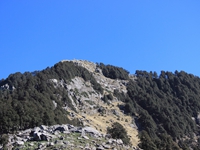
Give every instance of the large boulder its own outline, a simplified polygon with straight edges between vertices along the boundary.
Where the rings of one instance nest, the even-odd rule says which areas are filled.
[[[120,115],[120,114],[117,110],[113,109],[111,110],[113,114],[119,117]]]
[[[68,131],[73,132],[82,133],[82,128],[80,127],[73,127],[75,128],[70,128],[70,130]]]
[[[93,134],[95,136],[101,136],[100,132],[95,129],[91,127],[84,127],[82,130],[82,132]]]
[[[41,130],[48,131],[48,126],[42,125],[40,127]]]
[[[104,150],[104,148],[101,144],[100,146],[96,147],[96,150]]]
[[[33,135],[33,140],[36,141],[41,141],[41,137],[40,137],[42,133],[38,132],[34,132]]]
[[[102,146],[106,149],[111,149],[111,146],[107,144],[102,144]]]
[[[124,142],[120,139],[117,139],[116,142],[118,145],[122,145],[123,143]]]
[[[40,127],[36,127],[31,131],[34,132],[40,132],[42,129]]]
[[[33,139],[31,140],[38,141],[48,141],[53,138],[54,138],[54,135],[51,134],[47,132],[43,131],[44,132],[34,132],[33,135]]]
[[[23,141],[16,141],[17,146],[21,146],[25,144],[24,143]]]
[[[61,132],[62,134],[64,131],[68,131],[68,125],[62,125],[58,126],[55,130],[56,131],[57,130]]]

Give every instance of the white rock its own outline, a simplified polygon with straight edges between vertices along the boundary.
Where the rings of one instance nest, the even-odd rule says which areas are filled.
[[[23,141],[22,141],[16,141],[16,144],[20,146],[25,144],[24,143]]]
[[[87,133],[90,133],[100,135],[99,131],[98,131],[95,129],[91,127],[83,127],[85,128],[81,129]]]
[[[121,139],[117,139],[116,141],[118,145],[122,145],[123,143],[123,141]]]
[[[89,139],[89,137],[85,136],[82,137],[85,139]]]

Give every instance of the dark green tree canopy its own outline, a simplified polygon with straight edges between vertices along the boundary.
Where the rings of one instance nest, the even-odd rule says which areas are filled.
[[[127,145],[128,143],[129,145],[130,140],[127,134],[127,132],[123,126],[119,123],[117,122],[115,122],[113,123],[111,128],[107,128],[107,133],[111,135],[112,137],[112,138],[116,139],[120,139],[124,142],[123,143]]]
[[[113,79],[117,79],[128,80],[129,78],[129,72],[126,70],[122,68],[110,65],[105,65],[102,63],[96,65],[98,66],[98,67],[102,69],[102,71],[103,75],[109,78]]]
[[[86,69],[80,66],[75,65],[73,62],[62,62],[55,64],[52,68],[47,67],[47,68],[41,71],[36,71],[32,73],[26,72],[23,74],[18,72],[10,75],[7,79],[0,81],[0,87],[2,87],[0,90],[0,133],[5,133],[22,129],[31,128],[43,124],[47,125],[67,123],[72,123],[67,117],[68,112],[61,108],[66,105],[66,104],[73,109],[73,106],[68,96],[67,92],[60,88],[54,88],[53,84],[49,82],[49,79],[53,79],[62,80],[66,82],[66,83],[70,80],[75,77],[82,77],[86,81],[90,80],[93,87],[96,91],[102,93],[103,91],[102,87],[97,82],[90,72]],[[53,101],[57,103],[56,109],[51,109],[55,107],[54,106]],[[62,96],[61,101],[56,95]]]

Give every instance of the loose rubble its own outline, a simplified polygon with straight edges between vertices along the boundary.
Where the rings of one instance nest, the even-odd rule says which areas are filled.
[[[64,124],[62,125],[58,125],[48,126],[42,125],[38,127],[36,127],[32,129],[28,129],[23,131],[19,131],[18,133],[14,134],[9,134],[9,143],[6,145],[8,150],[12,150],[28,149],[39,150],[52,149],[57,150],[55,149],[63,150],[61,149],[78,150],[83,150],[81,149],[88,150],[104,150],[108,149],[113,150],[121,150],[119,149],[128,150],[139,150],[139,148],[130,146],[128,145],[124,145],[122,140],[120,139],[113,139],[106,135],[101,133],[95,129],[91,127],[88,126],[84,127],[78,127],[68,124]],[[1,146],[0,149],[2,149]]]

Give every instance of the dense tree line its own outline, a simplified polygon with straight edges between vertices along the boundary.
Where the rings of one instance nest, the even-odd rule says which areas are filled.
[[[138,115],[137,120],[139,124],[140,134],[141,143],[140,144],[141,148],[150,150],[151,149],[178,149],[180,148],[185,149],[189,149],[190,146],[194,149],[199,149],[199,143],[194,143],[194,134],[199,135],[199,130],[197,118],[198,114],[200,111],[200,79],[192,74],[188,74],[182,70],[181,72],[175,71],[175,73],[161,71],[161,73],[159,76],[155,73],[143,71],[136,71],[136,75],[137,77],[136,81],[130,81],[127,87],[128,91],[128,97],[129,97],[126,101],[126,112],[132,115]],[[186,137],[190,137],[188,141],[184,140]]]
[[[197,135],[198,141],[200,141],[199,137],[199,121],[197,117],[200,112],[200,81],[199,77],[187,73],[183,71],[179,72],[175,70],[175,73],[162,71],[159,76],[156,72],[151,72],[141,71],[137,70],[135,74],[137,78],[136,81],[130,80],[128,77],[129,72],[121,68],[110,65],[105,65],[101,63],[97,65],[102,69],[102,73],[109,78],[116,79],[129,80],[127,87],[128,91],[127,95],[116,90],[114,91],[114,95],[120,100],[125,102],[125,105],[121,108],[126,113],[130,115],[137,116],[136,118],[140,132],[139,136],[141,140],[140,147],[147,150],[152,149],[190,149],[188,148],[196,149],[200,149],[200,143],[196,142],[194,138],[194,134]],[[103,100],[106,101],[108,98],[104,96]],[[187,136],[190,140],[185,140]]]
[[[9,89],[1,88],[0,91],[0,134],[11,132],[14,132],[21,129],[31,128],[42,124],[49,125],[55,124],[70,123],[77,123],[77,121],[71,122],[67,117],[67,112],[61,108],[66,105],[72,108],[73,107],[67,93],[64,89],[60,87],[54,88],[53,84],[48,79],[56,79],[59,81],[63,80],[66,84],[67,83],[76,76],[82,77],[86,81],[90,80],[92,84],[94,89],[101,93],[104,92],[102,88],[97,82],[90,72],[84,68],[76,65],[72,62],[61,62],[56,64],[50,68],[49,67],[41,71],[35,72],[33,73],[27,72],[23,74],[19,73],[12,74],[6,79],[0,81],[0,87],[5,85],[9,85]],[[53,101],[57,102],[57,107],[55,108]],[[15,89],[12,88],[15,87]]]
[[[102,63],[98,64],[97,63],[97,67],[99,67],[102,71],[103,75],[109,78],[114,79],[128,80],[129,78],[129,72],[126,70],[120,67],[118,67],[110,65],[105,65]]]

